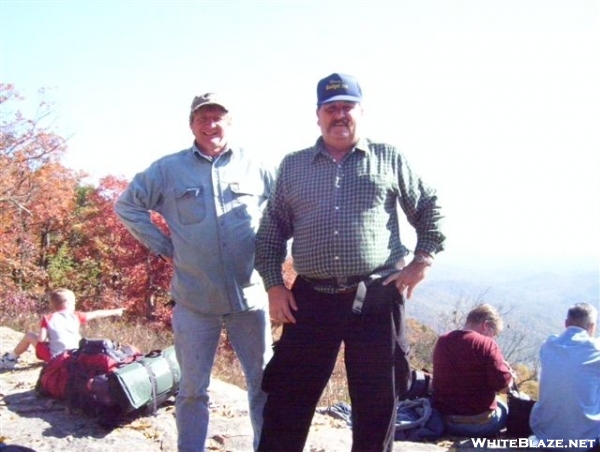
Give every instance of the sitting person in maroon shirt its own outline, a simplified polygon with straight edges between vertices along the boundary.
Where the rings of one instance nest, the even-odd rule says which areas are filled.
[[[497,393],[507,392],[512,380],[512,372],[494,338],[499,334],[503,326],[502,319],[496,310],[488,304],[481,304],[469,312],[463,329],[449,332],[439,336],[433,352],[433,405],[443,416],[446,434],[471,437],[486,437],[495,436],[505,425],[508,410],[505,402],[496,397]]]

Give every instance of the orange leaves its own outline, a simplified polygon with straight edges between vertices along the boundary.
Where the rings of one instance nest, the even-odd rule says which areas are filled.
[[[50,288],[66,286],[76,292],[82,309],[94,309],[121,306],[128,308],[128,315],[168,319],[169,311],[163,305],[169,298],[168,291],[171,269],[166,263],[152,255],[129,234],[113,212],[113,204],[128,182],[112,176],[104,178],[97,187],[81,186],[83,175],[61,165],[60,159],[66,149],[66,141],[43,125],[47,123],[50,107],[46,102],[40,102],[38,110],[41,114],[33,119],[27,118],[18,110],[21,97],[12,85],[0,84],[1,121],[0,126],[0,310],[5,301],[22,295],[39,299]],[[159,216],[153,215],[154,221],[166,232],[166,226]]]

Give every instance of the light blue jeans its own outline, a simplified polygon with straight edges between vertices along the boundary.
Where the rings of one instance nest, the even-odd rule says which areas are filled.
[[[475,438],[494,436],[505,426],[508,413],[508,408],[505,402],[501,399],[497,397],[496,400],[497,404],[497,408],[488,422],[480,424],[456,423],[445,423],[445,434]]]
[[[262,412],[267,397],[261,388],[263,370],[272,354],[270,323],[267,312],[268,308],[251,310],[222,316],[203,315],[189,309],[178,302],[174,308],[172,322],[175,340],[176,355],[181,369],[181,378],[179,390],[176,399],[176,423],[178,431],[178,452],[204,452],[209,420],[208,395],[207,391],[210,381],[211,372],[222,328],[226,329],[230,341],[240,362],[246,379],[250,417],[254,434],[254,450],[258,447],[263,421]]]

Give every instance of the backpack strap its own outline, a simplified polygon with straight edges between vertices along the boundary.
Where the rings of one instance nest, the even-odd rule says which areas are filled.
[[[152,396],[152,414],[156,414],[158,407],[157,398],[158,386],[155,374],[151,367],[150,363],[143,360],[138,361],[143,365],[145,369],[148,374],[151,386]],[[161,355],[161,350],[153,350],[146,355],[145,357],[154,358]]]

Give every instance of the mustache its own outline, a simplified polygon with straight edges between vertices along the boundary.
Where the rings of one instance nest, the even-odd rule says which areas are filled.
[[[338,125],[347,126],[349,125],[348,121],[344,120],[338,120],[331,123],[331,127],[338,126]]]

